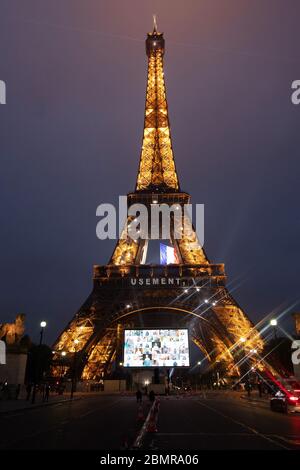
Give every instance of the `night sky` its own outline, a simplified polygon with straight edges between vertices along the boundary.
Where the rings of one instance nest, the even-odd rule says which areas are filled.
[[[96,207],[102,202],[116,203],[118,197],[134,189],[142,136],[147,65],[144,44],[146,33],[152,29],[152,14],[157,13],[159,30],[164,32],[166,42],[165,73],[174,151],[181,187],[192,195],[192,202],[205,204],[205,248],[211,262],[224,262],[234,295],[254,322],[273,311],[280,313],[286,307],[296,310],[299,297],[299,192],[300,106],[293,105],[290,98],[292,80],[300,79],[299,30],[300,0],[167,0],[162,1],[122,0],[0,0],[0,78],[7,84],[7,104],[0,106],[1,276],[0,321],[12,321],[18,312],[27,313],[27,331],[34,340],[38,340],[40,319],[47,320],[46,342],[52,342],[92,290],[92,264],[106,264],[114,247],[113,241],[101,241],[96,238]]]

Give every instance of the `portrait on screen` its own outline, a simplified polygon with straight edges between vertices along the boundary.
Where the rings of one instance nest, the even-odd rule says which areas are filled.
[[[189,367],[189,354],[188,329],[154,329],[152,330],[141,329],[137,330],[125,330],[124,343],[124,367]]]

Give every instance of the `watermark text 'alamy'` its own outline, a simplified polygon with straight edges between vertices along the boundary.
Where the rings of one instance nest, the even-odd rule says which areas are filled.
[[[145,239],[168,239],[172,238],[179,239],[190,237],[195,231],[197,236],[197,242],[202,247],[204,243],[204,204],[183,204],[175,203],[171,205],[163,203],[159,204],[157,200],[147,205],[138,202],[129,206],[128,205],[126,196],[119,196],[118,216],[117,210],[113,204],[107,203],[103,203],[98,206],[96,212],[97,217],[101,217],[96,227],[96,235],[100,240],[109,239],[124,239],[131,238],[132,240]],[[194,208],[195,222],[193,227],[193,210]]]

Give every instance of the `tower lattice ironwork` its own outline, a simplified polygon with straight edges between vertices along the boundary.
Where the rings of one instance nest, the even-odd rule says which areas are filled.
[[[122,332],[125,326],[188,326],[191,338],[211,363],[222,363],[229,373],[238,373],[237,363],[241,356],[241,337],[243,353],[255,348],[259,353],[263,346],[263,341],[257,330],[226,288],[226,278],[223,264],[212,264],[200,244],[190,219],[184,221],[190,230],[185,230],[181,239],[175,239],[173,228],[170,234],[170,239],[177,253],[179,263],[170,265],[145,265],[148,242],[142,239],[134,240],[127,234],[132,218],[128,216],[123,235],[118,241],[108,264],[104,266],[94,266],[92,292],[54,344],[56,366],[53,372],[60,374],[59,360],[63,351],[67,352],[64,361],[65,370],[71,369],[75,352],[77,357],[77,372],[83,379],[98,380],[111,371],[113,365],[119,363],[122,346]],[[158,32],[155,25],[153,33],[148,33],[146,41],[146,51],[148,59],[148,71],[143,139],[138,173],[135,191],[128,195],[128,206],[137,203],[142,203],[149,207],[153,204],[182,205],[190,203],[190,195],[180,190],[172,147],[163,65],[165,46],[163,34]]]

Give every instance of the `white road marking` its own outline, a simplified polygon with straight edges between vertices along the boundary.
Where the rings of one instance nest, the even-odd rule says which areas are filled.
[[[243,423],[238,421],[233,418],[206,404],[202,403],[198,401],[197,404],[201,406],[205,407],[218,414],[224,418],[229,420],[236,424],[237,424],[243,427],[254,434],[268,441],[277,446],[287,450],[291,450],[290,449],[282,444],[275,441],[271,438],[261,433],[255,429]]]

